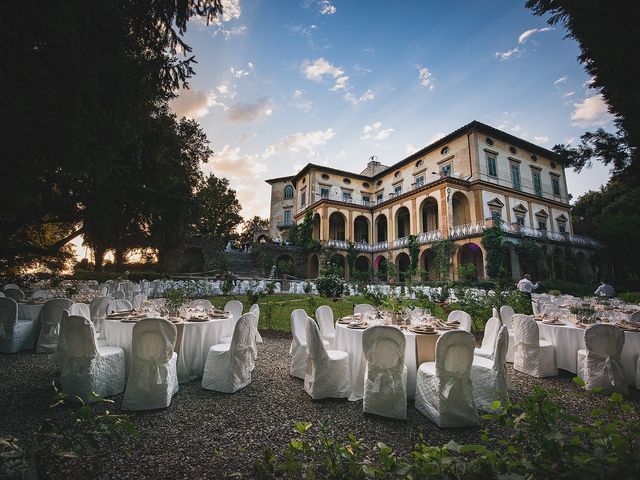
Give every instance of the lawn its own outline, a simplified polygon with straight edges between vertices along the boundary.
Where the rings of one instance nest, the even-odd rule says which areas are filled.
[[[362,303],[371,303],[368,299],[361,295],[343,297],[335,301],[331,298],[314,295],[280,294],[266,295],[258,300],[260,308],[260,329],[290,332],[290,315],[296,309],[304,309],[310,316],[315,317],[315,310],[322,305],[328,305],[332,307],[335,319],[351,314],[355,305]],[[251,304],[247,295],[225,295],[209,297],[209,299],[215,307],[222,309],[229,300],[239,300],[243,304],[245,313],[250,308]],[[440,318],[445,318],[445,312],[438,307],[433,313]],[[406,306],[420,305],[417,301],[405,300]]]

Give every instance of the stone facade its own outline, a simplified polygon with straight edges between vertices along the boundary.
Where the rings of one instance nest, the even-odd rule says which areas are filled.
[[[220,259],[225,258],[223,253],[224,247],[219,240],[206,238],[193,238],[186,241],[180,246],[165,252],[164,259],[164,264],[168,273],[196,273],[226,270],[225,262]]]

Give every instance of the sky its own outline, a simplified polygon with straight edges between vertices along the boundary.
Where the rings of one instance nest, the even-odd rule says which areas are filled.
[[[372,155],[388,166],[472,120],[478,120],[547,148],[559,143],[577,143],[582,132],[602,126],[612,130],[612,118],[601,95],[589,87],[590,77],[578,62],[579,46],[562,29],[549,26],[544,18],[536,17],[520,2],[504,0],[432,2],[428,1],[266,0],[225,0],[225,17],[210,26],[199,20],[190,20],[185,38],[198,62],[188,90],[181,90],[171,106],[178,115],[197,119],[209,138],[215,154],[201,169],[228,178],[240,201],[244,218],[269,215],[270,188],[264,179],[294,174],[309,161],[359,173]],[[598,188],[608,180],[608,168],[598,165],[581,173],[567,172],[568,188],[574,199],[588,190]]]

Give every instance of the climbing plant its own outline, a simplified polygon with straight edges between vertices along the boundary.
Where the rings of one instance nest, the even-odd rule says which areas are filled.
[[[521,238],[519,243],[515,245],[515,249],[524,272],[538,277],[542,272],[539,272],[538,261],[544,252],[537,242],[527,238]]]
[[[496,226],[484,231],[481,241],[486,253],[485,263],[487,275],[491,278],[499,278],[503,276],[505,272],[504,263],[504,235],[500,227]]]
[[[349,242],[349,246],[346,253],[347,261],[349,268],[349,272],[353,275],[355,271],[355,265],[358,254],[358,252],[355,247],[354,243]]]
[[[410,260],[410,275],[413,276],[417,273],[419,266],[419,260],[420,248],[418,244],[414,235],[410,235],[408,238],[408,245]]]
[[[449,267],[454,249],[454,245],[452,241],[448,239],[445,239],[434,242],[431,247],[434,253],[434,262],[439,276],[441,280],[446,280],[449,276]]]

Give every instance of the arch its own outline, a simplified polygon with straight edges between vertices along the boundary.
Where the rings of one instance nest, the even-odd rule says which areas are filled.
[[[346,237],[346,218],[342,213],[338,212],[333,212],[329,218],[329,239],[336,240],[340,240],[344,241]]]
[[[356,261],[354,266],[355,270],[354,275],[357,275],[358,279],[364,280],[368,280],[370,278],[371,264],[369,257],[364,255],[356,257]]]
[[[461,192],[455,192],[452,197],[451,203],[452,205],[452,216],[453,226],[457,226],[464,225],[471,223],[470,207],[469,202],[466,196]]]
[[[370,239],[369,230],[369,221],[364,215],[360,215],[355,218],[354,223],[354,242],[360,242],[369,243],[369,237]]]
[[[396,238],[402,238],[406,237],[410,235],[410,213],[408,208],[402,205],[397,211],[395,215],[396,233]]]
[[[319,273],[319,259],[317,254],[313,254],[309,257],[308,264],[308,278],[310,278],[314,279],[318,277]]]
[[[181,271],[186,273],[190,273],[201,272],[204,270],[204,254],[201,248],[195,247],[190,247],[185,250],[182,255]]]
[[[381,214],[375,219],[376,235],[376,242],[384,242],[388,240],[388,224],[386,215]]]
[[[312,227],[312,238],[319,241],[320,239],[321,221],[321,217],[319,213],[317,213],[313,216]]]
[[[268,242],[269,240],[266,234],[260,234],[256,239],[256,243],[261,244],[269,243]]]
[[[377,278],[384,280],[387,280],[388,266],[386,256],[380,255],[375,258],[374,263],[374,267]]]
[[[288,255],[279,255],[276,261],[276,267],[278,276],[281,278],[285,275],[289,275],[293,274],[294,268],[294,263],[292,258]]]
[[[459,270],[461,266],[471,264],[474,268],[475,278],[484,278],[484,270],[483,253],[481,247],[475,243],[471,242],[463,245],[458,249],[457,256],[457,263]]]
[[[576,262],[576,266],[581,275],[583,281],[588,280],[586,279],[592,280],[593,274],[590,261],[587,257],[584,252],[578,251],[575,256]]]
[[[567,267],[572,268],[567,265],[566,259],[567,257],[565,252],[561,247],[556,247],[553,251],[552,259],[553,265],[553,269],[555,277],[560,280],[566,280],[567,274]]]
[[[294,196],[294,190],[292,185],[285,185],[283,193],[284,199],[292,199]]]
[[[438,280],[438,274],[436,265],[435,260],[435,255],[432,249],[427,249],[422,252],[420,259],[420,269],[424,271],[423,276],[426,280],[433,281]]]
[[[347,265],[346,256],[336,253],[329,258],[329,262],[330,262],[342,269],[343,275],[346,279]]]
[[[519,258],[516,251],[514,243],[507,241],[503,244],[504,254],[504,259],[505,277],[513,279],[521,279],[521,272]]]
[[[398,273],[399,281],[402,282],[406,281],[410,279],[409,271],[410,267],[410,259],[409,255],[405,252],[401,252],[396,256],[395,263],[396,269]]]
[[[420,220],[421,232],[427,232],[434,231],[438,230],[439,221],[438,216],[438,205],[436,199],[432,197],[428,197],[420,204]]]

